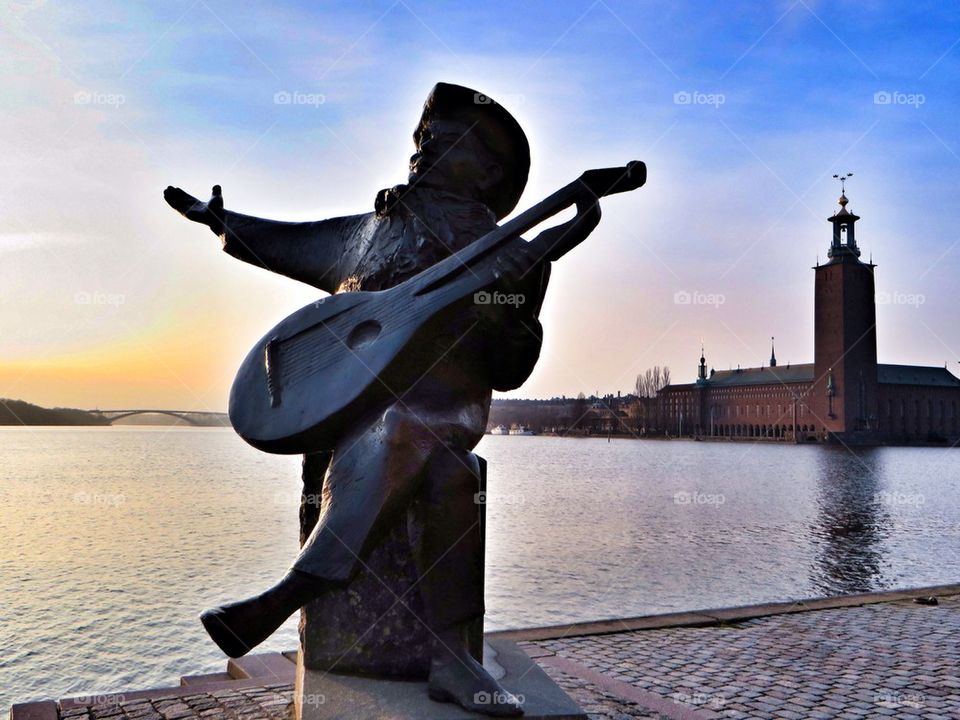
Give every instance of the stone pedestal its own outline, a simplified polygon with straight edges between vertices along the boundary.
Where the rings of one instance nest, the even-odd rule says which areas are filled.
[[[294,695],[296,720],[476,720],[485,716],[467,712],[453,704],[429,700],[426,681],[419,681],[373,678],[315,671],[305,667],[302,652],[297,667],[297,677]],[[496,639],[484,643],[483,661],[486,668],[505,688],[524,704],[523,720],[586,720],[587,716],[512,640]]]
[[[421,619],[425,617],[423,603],[416,586],[418,575],[412,555],[411,538],[416,536],[422,526],[419,506],[415,501],[365,560],[364,566],[348,588],[327,593],[301,610],[300,628],[302,665],[309,670],[411,679],[426,679],[429,668],[428,646],[430,635]],[[301,506],[301,542],[306,539],[317,521],[321,508],[318,503],[330,453],[316,453],[305,456],[303,469],[304,501]],[[482,618],[470,634],[474,657],[482,659]],[[480,457],[481,491],[486,490],[486,462]],[[481,526],[484,519],[484,507],[480,505]]]

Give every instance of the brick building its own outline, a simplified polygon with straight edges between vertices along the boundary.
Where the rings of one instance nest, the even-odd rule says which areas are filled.
[[[878,364],[874,274],[875,264],[861,261],[854,230],[859,217],[847,210],[848,199],[843,193],[839,199],[840,209],[828,219],[834,229],[826,263],[815,266],[813,363],[779,367],[772,346],[769,366],[722,371],[708,370],[702,353],[695,383],[670,385],[659,392],[657,400],[663,431],[673,435],[782,439],[790,441],[838,441],[861,444],[928,442],[960,439],[960,380],[945,368]]]

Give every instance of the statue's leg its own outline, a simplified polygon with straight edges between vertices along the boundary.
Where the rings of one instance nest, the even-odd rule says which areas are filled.
[[[465,449],[438,448],[428,462],[419,498],[423,532],[414,539],[415,558],[419,573],[419,587],[428,617],[426,621],[435,633],[477,619],[483,615],[483,544],[480,507],[476,499],[480,488],[480,470],[477,456]]]
[[[345,439],[335,451],[324,482],[322,508],[317,523],[305,541],[292,570],[335,583],[348,583],[360,568],[362,559],[382,538],[382,534],[397,518],[399,512],[406,509],[422,481],[427,460],[442,441],[426,426],[431,420],[399,406],[392,406],[374,424],[355,436]]]
[[[483,667],[470,652],[468,634],[470,623],[483,615],[483,531],[477,495],[480,489],[480,468],[478,458],[466,449],[441,446],[434,451],[427,465],[419,500],[424,517],[423,530],[415,546],[420,588],[427,615],[425,621],[433,637],[429,682],[430,697],[439,701],[455,702],[468,710],[496,716],[514,716],[523,714],[519,704]]]
[[[203,612],[201,619],[210,636],[226,654],[236,657],[244,654],[267,638],[294,612],[330,588],[347,584],[359,569],[361,560],[377,542],[381,533],[409,501],[417,487],[427,459],[440,440],[411,412],[394,405],[371,423],[344,439],[335,450],[324,483],[321,515],[289,572],[275,585],[260,595]]]

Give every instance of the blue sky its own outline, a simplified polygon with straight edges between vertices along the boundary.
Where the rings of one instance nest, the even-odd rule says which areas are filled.
[[[862,216],[857,239],[878,265],[880,360],[960,367],[955,277],[960,275],[957,182],[960,172],[960,17],[948,3],[693,3],[549,2],[467,4],[411,2],[243,4],[198,0],[162,3],[7,3],[0,12],[0,138],[5,190],[0,196],[0,281],[6,289],[0,311],[0,395],[48,404],[223,409],[234,371],[250,345],[282,317],[315,297],[317,291],[237,262],[220,252],[215,236],[170,212],[159,193],[171,183],[203,197],[218,182],[231,209],[281,219],[313,219],[369,210],[377,190],[404,180],[412,129],[427,91],[438,79],[468,85],[496,97],[515,114],[530,136],[534,168],[519,211],[589,168],[642,159],[650,166],[647,188],[606,201],[602,225],[589,240],[557,264],[543,314],[547,343],[535,374],[517,396],[629,391],[635,375],[652,364],[668,364],[679,381],[693,378],[702,337],[715,368],[761,363],[775,334],[781,362],[812,361],[812,265],[826,252],[838,188],[830,176],[852,170],[851,208]],[[275,95],[287,92],[310,101],[277,105]],[[684,294],[711,302],[682,304]]]

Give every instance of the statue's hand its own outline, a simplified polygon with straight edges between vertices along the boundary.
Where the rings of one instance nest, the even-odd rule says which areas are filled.
[[[532,285],[539,285],[539,273],[534,271],[535,266],[545,260],[536,256],[531,250],[528,243],[522,242],[514,245],[498,254],[494,271],[498,287],[502,292],[510,294],[522,294],[529,293]]]
[[[212,196],[209,201],[203,202],[185,192],[179,188],[168,186],[164,192],[164,198],[169,205],[183,216],[192,221],[206,225],[219,235],[222,231],[224,214],[221,190],[220,185],[214,185],[212,191]]]

